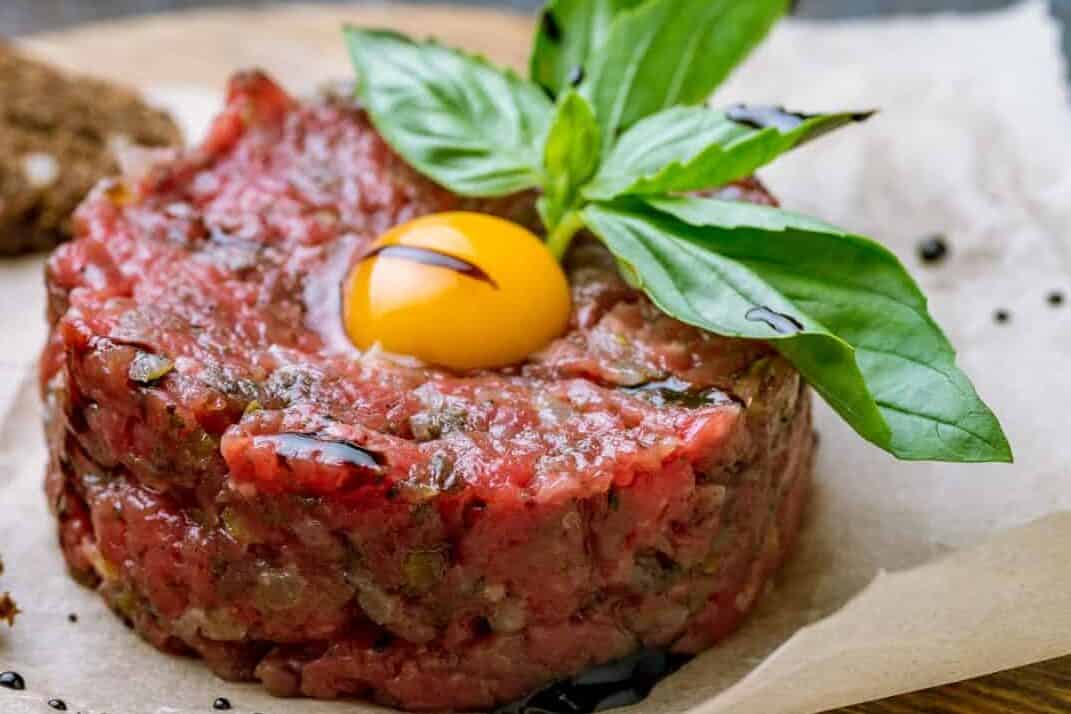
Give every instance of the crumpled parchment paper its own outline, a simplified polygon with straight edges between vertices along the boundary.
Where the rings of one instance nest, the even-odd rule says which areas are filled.
[[[822,405],[818,415],[821,444],[815,496],[799,553],[744,630],[667,681],[636,712],[723,714],[804,714],[917,689],[1071,653],[1071,438],[1066,434],[1071,400],[1071,305],[1050,306],[1047,294],[1071,288],[1071,119],[1055,26],[1038,0],[998,14],[830,24],[786,22],[720,93],[720,101],[783,102],[796,109],[881,108],[877,119],[805,148],[762,173],[786,205],[879,238],[895,249],[922,284],[980,391],[1002,418],[1017,454],[1015,466],[903,464],[866,445]],[[208,711],[215,696],[228,696],[238,711],[297,714],[374,711],[364,704],[272,700],[254,687],[220,683],[196,662],[161,655],[140,641],[64,573],[40,485],[44,459],[32,363],[44,333],[40,258],[0,263],[0,539],[8,571],[0,585],[13,590],[25,612],[13,631],[0,630],[0,669],[18,669],[28,680],[26,692],[0,691],[0,710],[17,714],[42,711],[42,700],[61,696],[73,711],[119,714],[181,714]],[[263,65],[298,92],[349,73],[337,28],[342,21],[393,25],[418,34],[434,34],[520,66],[527,51],[529,20],[479,11],[392,7],[307,7],[257,12],[198,13],[120,23],[30,40],[27,45],[55,61],[134,82],[175,110],[195,138],[215,110],[226,73],[238,67]],[[946,234],[952,253],[941,266],[923,267],[913,251],[920,236]],[[1012,316],[1004,325],[992,320],[998,308]]]

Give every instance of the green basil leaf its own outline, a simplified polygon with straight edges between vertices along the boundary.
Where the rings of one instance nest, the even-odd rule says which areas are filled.
[[[457,194],[469,196],[499,196],[535,187],[541,183],[542,143],[552,112],[552,104],[539,87],[483,60],[430,42],[418,43],[391,31],[346,28],[347,43],[358,74],[358,94],[376,126],[387,142],[417,170]]]
[[[767,207],[708,199],[664,197],[644,201],[633,199],[591,205],[583,212],[586,223],[638,275],[644,290],[661,309],[680,320],[719,334],[771,341],[845,420],[867,439],[902,459],[970,462],[1011,460],[1011,450],[996,418],[978,396],[967,377],[955,365],[955,351],[927,311],[926,300],[897,259],[879,244],[816,221]]]
[[[649,0],[643,4],[619,15],[612,25],[605,41],[593,58],[588,76],[580,87],[592,101],[604,132],[604,143],[608,144],[637,121],[672,106],[702,104],[728,75],[765,36],[773,24],[787,10],[788,0]]]
[[[644,0],[551,0],[544,8],[534,41],[530,64],[531,78],[557,96],[570,87],[576,79],[581,78],[592,54],[602,46],[612,22],[619,14],[640,4]]]
[[[796,114],[770,107],[736,107],[725,112],[699,107],[674,107],[642,120],[622,135],[591,184],[583,192],[591,200],[605,200],[622,195],[682,193],[714,188],[751,175],[758,169],[794,148],[845,125],[867,119],[871,113],[845,113],[810,115]]]
[[[559,103],[554,121],[549,131],[544,152],[545,183],[544,194],[539,203],[541,216],[548,229],[553,229],[561,220],[565,213],[574,207],[579,198],[579,190],[592,176],[598,168],[601,148],[599,127],[590,104],[575,91],[569,91]]]

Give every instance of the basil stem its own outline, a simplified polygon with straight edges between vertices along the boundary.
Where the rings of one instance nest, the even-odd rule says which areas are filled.
[[[586,226],[580,212],[571,212],[565,216],[563,220],[553,228],[547,239],[547,248],[559,261],[563,259],[576,234]]]

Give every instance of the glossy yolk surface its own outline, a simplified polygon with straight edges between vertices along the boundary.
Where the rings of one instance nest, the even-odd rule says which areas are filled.
[[[467,212],[434,214],[397,226],[378,239],[351,270],[344,286],[344,317],[347,334],[359,349],[368,349],[377,344],[389,352],[417,357],[422,361],[459,370],[498,367],[520,362],[564,332],[568,324],[571,302],[567,280],[561,268],[540,239],[520,225],[490,215]]]

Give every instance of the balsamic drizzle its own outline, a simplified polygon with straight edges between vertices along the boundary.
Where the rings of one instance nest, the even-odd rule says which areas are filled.
[[[691,656],[648,649],[622,659],[592,668],[574,677],[556,682],[518,701],[496,710],[495,714],[589,714],[615,708],[633,705],[647,698],[658,682],[677,671],[690,660]]]
[[[376,652],[383,652],[389,649],[395,639],[394,635],[388,631],[384,631],[378,635],[372,644],[372,650]]]
[[[487,273],[474,264],[460,258],[428,248],[403,245],[388,245],[378,247],[365,255],[362,261],[369,260],[378,256],[394,258],[436,267],[444,268],[487,283],[497,289],[498,285]]]
[[[738,104],[726,109],[726,115],[731,121],[757,129],[775,128],[783,132],[795,129],[812,116],[804,113],[791,112],[782,107],[770,105],[748,105]]]
[[[765,323],[772,329],[780,334],[794,334],[803,330],[804,326],[800,321],[789,315],[777,312],[765,306],[752,307],[746,314],[745,318],[750,321]]]
[[[313,434],[293,433],[289,432],[280,434],[255,437],[258,441],[270,443],[274,447],[276,456],[284,460],[292,458],[301,459],[317,459],[325,463],[347,465],[359,469],[378,473],[381,469],[382,457],[349,441],[324,439]]]
[[[541,23],[543,34],[551,41],[557,43],[561,41],[562,37],[562,30],[557,20],[550,10],[544,12],[541,19]]]
[[[782,132],[788,132],[798,128],[806,121],[821,115],[794,112],[790,111],[781,106],[767,105],[747,105],[739,104],[728,108],[725,112],[727,119],[760,130],[772,128]],[[812,140],[836,128],[832,126],[819,127],[802,139],[800,143]],[[850,120],[856,122],[861,122],[870,118],[876,112],[871,111],[852,114]]]
[[[714,387],[697,389],[687,382],[675,377],[665,379],[622,388],[625,392],[643,397],[658,407],[677,406],[696,408],[734,404],[743,405],[743,399]]]
[[[26,686],[24,678],[16,672],[12,671],[0,672],[0,687],[18,691],[25,690]]]

